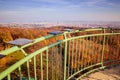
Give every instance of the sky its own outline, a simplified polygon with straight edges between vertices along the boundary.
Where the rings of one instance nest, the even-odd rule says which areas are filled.
[[[120,21],[120,0],[0,0],[0,23],[4,23],[21,22],[36,22],[53,21],[88,21]]]

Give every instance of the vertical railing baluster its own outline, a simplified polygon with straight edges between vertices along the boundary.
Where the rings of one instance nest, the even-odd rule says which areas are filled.
[[[110,61],[109,63],[110,59],[109,57],[110,57],[108,46],[108,37],[110,36],[107,35],[105,40],[106,42],[106,52],[107,56],[104,58],[106,58],[105,61],[108,61],[107,67],[109,65],[110,67]],[[108,56],[108,54],[109,54],[109,55]]]
[[[76,39],[76,47],[75,51],[76,49],[75,56],[75,66],[76,64],[75,69],[75,73],[77,71],[78,65],[78,59],[77,61],[78,53],[78,39]]]
[[[84,42],[84,38],[82,38],[82,58],[81,62],[82,60],[81,66],[81,70],[84,66],[84,56],[83,58],[84,54],[84,46],[85,48]]]
[[[97,41],[96,36],[94,36],[94,48],[93,46],[94,50],[94,53],[93,51],[94,55],[94,58],[93,61],[94,59],[93,63],[96,64],[96,39]]]
[[[92,54],[91,52],[92,56],[92,59],[94,60],[94,47],[95,47],[94,44],[94,35],[92,38]],[[93,62],[91,59],[91,67],[94,63],[94,61]]]
[[[86,55],[87,53],[86,62],[86,67],[89,66],[89,44],[88,37],[86,37],[86,50],[87,48],[86,52],[87,50]]]
[[[103,33],[104,33],[103,38],[102,51],[101,63],[102,65],[101,64],[102,68],[104,65],[104,55],[105,43],[105,38],[106,38],[105,34],[105,30],[104,28]]]
[[[71,43],[72,42],[68,41],[68,67],[67,65],[68,69],[67,67],[68,70],[68,74],[67,74],[69,78],[71,70],[71,65],[70,67],[71,63],[70,61],[71,59],[71,51],[70,53],[71,49],[70,47]],[[72,37],[71,36],[71,34],[68,34],[68,38]]]
[[[51,75],[52,79],[53,80],[54,70],[53,71],[54,67],[53,69],[54,63],[53,65],[54,58],[53,54],[54,56],[54,47],[52,47],[52,52],[51,56],[52,62],[51,61],[52,69],[52,77]]]
[[[111,45],[112,45],[111,47],[110,45],[111,54],[112,56],[111,55],[111,60],[114,60],[114,56],[113,58],[114,54],[112,50],[113,45],[112,42],[113,36],[114,35],[111,35],[110,44]],[[113,50],[114,50],[114,49],[113,48]]]
[[[65,40],[66,40],[64,46],[64,80],[66,80],[66,67],[67,55],[67,45],[66,34],[64,34]]]
[[[120,47],[117,47],[118,51],[118,55],[117,59],[119,60],[118,63],[119,65],[120,63],[120,59],[119,61],[120,57]],[[120,44],[120,36],[118,35],[117,34],[118,38],[118,44]]]
[[[95,54],[94,52],[95,56],[95,64],[97,64],[98,56],[98,52],[97,47],[99,46],[95,46]],[[98,36],[96,36],[96,40],[95,45],[98,45]]]
[[[101,47],[97,50],[99,50],[99,60],[98,60],[100,64],[101,62],[102,52]],[[102,36],[99,36],[99,40],[100,38],[99,43],[100,44],[101,44],[102,46],[101,41]]]
[[[9,73],[7,76],[7,80],[11,80],[11,77]]]
[[[118,59],[120,59],[120,47],[118,48],[119,50],[118,55]],[[120,34],[119,36],[118,34],[118,39],[119,41],[118,41],[120,45]],[[120,60],[119,63],[117,64],[120,64]]]
[[[19,75],[19,79],[22,80],[22,75],[21,70],[21,66],[18,67]]]
[[[81,38],[79,38],[78,41],[79,46],[78,49],[78,72],[80,69],[80,64],[81,66],[80,60],[81,62],[81,55],[80,57],[81,53],[80,54],[81,46]]]
[[[34,79],[37,80],[36,68],[36,56],[34,56],[33,60],[34,58]]]
[[[92,65],[91,64],[91,61],[93,60],[91,60],[92,58],[91,54],[92,56],[91,49],[91,45],[92,37],[89,37],[89,47],[88,51],[89,49],[88,53],[89,57],[89,61],[88,66]]]
[[[72,57],[71,64],[72,62],[71,71],[71,76],[74,71],[74,63],[73,65],[74,59],[74,55],[73,57],[74,53],[74,40],[72,40]]]
[[[75,41],[74,44],[75,48],[74,49],[74,74],[76,71],[76,39],[73,41]]]
[[[47,79],[45,80],[48,80],[48,50],[46,50],[46,71],[47,69],[46,73],[46,77]]]
[[[86,61],[87,56],[86,53],[87,55],[87,50],[84,51],[85,52],[84,55],[84,69],[86,66],[87,61],[86,63],[87,59]],[[85,37],[85,48],[87,49],[87,37]]]
[[[41,76],[41,80],[43,80],[43,68],[42,57],[42,51],[40,54],[40,70]]]
[[[27,70],[28,80],[30,80],[30,69],[29,71],[30,68],[29,63],[29,59],[27,62]]]
[[[59,66],[58,61],[59,63],[58,58],[59,58],[58,53],[58,45],[56,45],[56,70],[57,68],[56,73],[56,80],[58,80],[59,70]]]
[[[60,80],[62,80],[62,72],[63,71],[62,68],[63,70],[62,66],[63,68],[62,63],[63,65],[62,60],[63,56],[62,55],[62,43],[60,43]]]
[[[70,41],[68,41],[68,76],[69,78],[70,68]]]

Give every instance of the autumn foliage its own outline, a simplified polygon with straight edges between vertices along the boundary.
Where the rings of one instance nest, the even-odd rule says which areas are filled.
[[[103,65],[119,64],[120,60],[120,35],[111,36],[111,35],[105,37],[105,42],[103,47],[103,42],[104,36],[99,36],[81,38],[73,40],[67,41],[67,59],[66,66],[70,68],[67,69],[67,73],[74,74],[72,73],[76,70],[81,69],[93,64],[100,63],[101,61],[102,54],[103,48],[104,46],[104,54],[103,61],[105,62],[109,60],[115,60],[117,61],[115,62],[110,61],[112,62],[108,63],[108,62]],[[33,39],[47,35],[48,35],[48,32],[56,30],[61,30],[65,28],[61,27],[56,27],[40,29],[32,28],[18,28],[4,27],[0,27],[0,50],[3,50],[11,47],[10,46],[9,44],[6,44],[6,42],[20,38],[24,38]],[[48,57],[49,62],[48,65],[49,65],[48,68],[54,72],[56,72],[56,64],[58,69],[57,73],[53,73],[53,75],[62,75],[60,76],[56,76],[61,78],[63,76],[63,72],[64,58],[64,47],[65,43],[62,43],[61,51],[63,52],[60,52],[60,47],[61,45],[58,45],[54,47],[49,49],[48,52],[49,59]],[[47,40],[42,41],[37,43],[36,44],[24,49],[28,54],[29,54],[39,49],[54,43],[57,41],[62,40],[64,39],[64,36],[57,36],[57,39],[56,41],[56,38],[51,38]],[[5,57],[6,58],[0,59],[0,66],[1,68],[4,67],[6,68],[13,64],[24,57],[21,53],[22,52],[18,51]],[[78,36],[88,35],[103,33],[103,31],[92,31],[90,32],[79,32],[77,33],[67,34],[67,38]],[[45,50],[42,54],[43,60],[43,67],[44,65],[43,72],[43,76],[46,76],[46,52]],[[34,64],[31,61],[30,65],[31,73],[30,71],[31,76],[33,76],[34,78],[33,67]],[[120,30],[106,30],[107,33],[115,32],[119,32]],[[40,67],[40,65],[36,65],[37,67],[37,74],[39,75],[41,74],[39,69]],[[40,59],[38,54],[37,58],[37,62],[40,63]],[[18,59],[15,55],[18,55],[15,53],[19,53],[21,56],[20,55]],[[27,76],[26,72],[23,72],[23,76]],[[52,59],[54,62],[51,66],[52,61],[51,61],[51,57],[53,57],[53,59]],[[52,55],[52,48],[54,54]],[[8,63],[6,60],[6,59],[10,61]],[[25,68],[23,68],[23,71],[27,69]],[[52,73],[52,71],[49,71],[49,73]],[[73,72],[69,72],[70,70],[73,71]],[[40,76],[36,76],[39,78],[40,78]],[[56,61],[58,58],[58,62]],[[59,49],[58,50],[58,51],[55,50]],[[57,52],[58,54],[55,53]],[[52,68],[50,67],[53,66]],[[69,77],[68,74],[67,76]],[[51,78],[53,77],[48,77]],[[62,63],[61,61],[62,59]],[[25,64],[24,66],[26,66]],[[3,69],[4,71],[4,68]]]

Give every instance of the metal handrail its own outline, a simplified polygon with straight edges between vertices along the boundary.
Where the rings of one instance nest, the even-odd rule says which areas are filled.
[[[109,45],[107,39],[107,37],[112,36],[112,37],[117,36],[119,36],[118,39],[120,39],[120,35],[119,31],[118,33],[105,33],[105,30],[108,30],[106,29],[88,29],[83,31],[77,30],[70,32],[64,32],[61,34],[59,34],[64,36],[64,40],[60,40],[54,43],[44,47],[28,55],[24,58],[14,64],[4,71],[0,73],[0,80],[5,78],[6,76],[8,80],[11,80],[11,73],[15,71],[15,70],[19,70],[17,71],[19,74],[19,79],[21,80],[26,76],[22,76],[22,68],[23,64],[26,64],[27,71],[27,76],[28,80],[32,79],[30,69],[31,66],[29,65],[32,65],[34,70],[34,80],[35,80],[54,79],[53,77],[55,74],[55,79],[66,80],[68,80],[72,78],[76,78],[77,75],[78,76],[77,79],[81,79],[84,75],[99,69],[102,69],[106,67],[105,60],[110,61],[105,58],[104,58],[105,52],[105,47]],[[16,46],[15,46],[11,48],[0,52],[1,53],[5,55],[7,55],[14,52],[22,49],[32,45],[38,42],[54,37],[59,36],[57,35],[49,35],[44,37],[38,38],[33,40],[33,42],[20,47]],[[103,31],[103,33],[95,34],[90,34],[78,36],[75,36],[67,38],[67,34],[83,32],[90,31],[95,31],[98,30]],[[95,48],[95,43],[97,44],[101,44],[102,46],[102,49],[99,51],[98,52]],[[83,71],[91,69],[92,68],[96,68],[87,72],[82,75],[80,75]],[[40,72],[40,76],[38,77],[37,71],[37,67],[39,67]],[[100,52],[98,56],[99,60],[96,58],[95,59],[96,54],[94,53],[99,52]],[[91,53],[89,49],[86,53],[85,50],[89,48],[93,49]],[[99,41],[98,37],[102,37],[102,43],[101,43]],[[88,57],[93,56],[94,56],[95,60],[94,58],[93,61]],[[37,61],[37,56],[40,56],[39,60]],[[94,44],[95,37],[97,37],[96,41]],[[81,46],[83,47],[82,51],[80,51]],[[86,59],[90,60],[92,61],[87,62]],[[118,59],[119,55],[114,59]],[[33,64],[31,63],[30,62],[31,59],[33,62]],[[38,62],[39,62],[40,66],[38,66]],[[55,70],[54,66],[55,68],[56,66],[56,72]],[[42,68],[45,67],[45,70]],[[120,49],[120,47],[117,48]],[[44,58],[45,60],[45,61],[43,60]],[[44,73],[43,75],[43,72],[46,72]],[[51,73],[51,74],[49,73],[50,71]],[[45,75],[44,75],[45,73],[47,74]],[[107,49],[109,49],[108,47]],[[91,39],[88,39],[89,38]],[[44,55],[45,54],[47,55]],[[54,57],[55,56],[57,57]],[[47,65],[44,65],[45,64]]]

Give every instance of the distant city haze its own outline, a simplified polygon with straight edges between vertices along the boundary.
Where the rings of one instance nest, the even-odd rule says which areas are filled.
[[[120,0],[0,0],[0,23],[27,23],[44,22],[57,22],[55,23],[63,22],[67,22],[67,21],[71,22],[87,21],[91,21],[96,22],[94,21],[101,22],[120,22]]]

